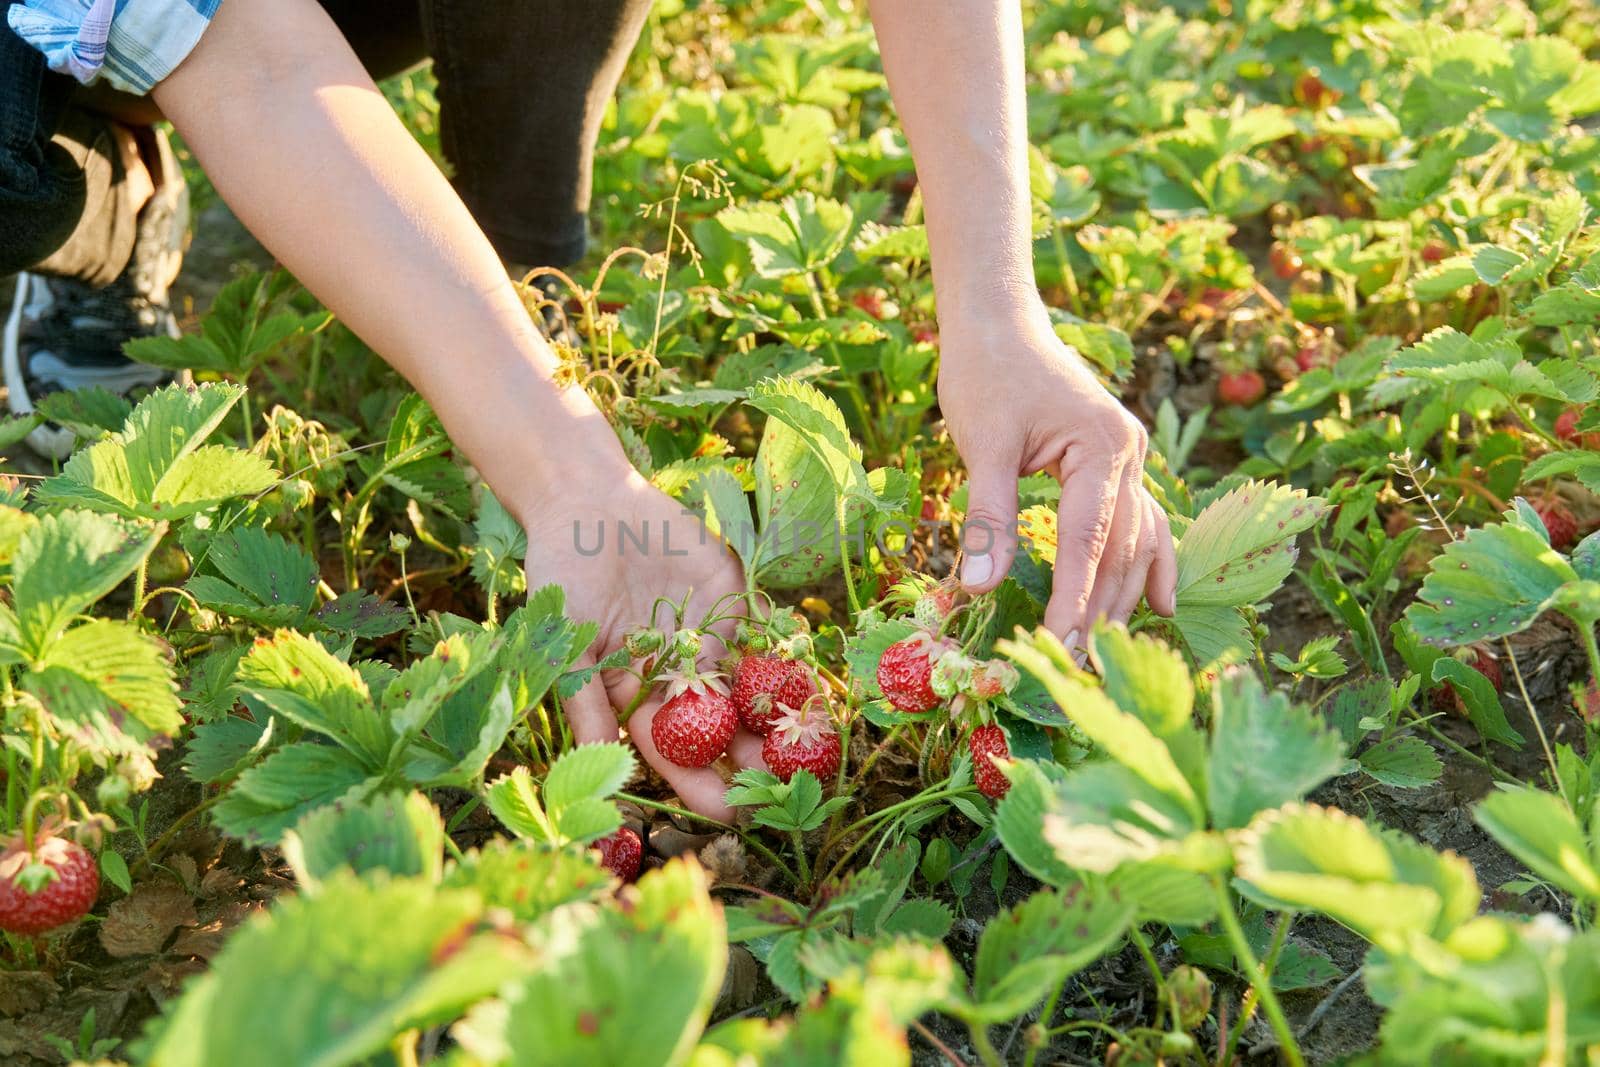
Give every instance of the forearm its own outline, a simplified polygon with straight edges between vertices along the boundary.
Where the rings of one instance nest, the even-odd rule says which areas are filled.
[[[189,143],[217,188],[247,226],[296,277],[430,400],[455,442],[514,511],[542,487],[560,482],[567,457],[580,450],[608,463],[623,463],[615,437],[582,392],[556,389],[554,356],[531,322],[495,253],[443,176],[405,130],[326,15],[313,0],[229,0],[187,61],[154,91],[156,101]],[[540,439],[568,447],[535,447]]]
[[[919,185],[923,194],[941,324],[994,309],[1028,307],[1038,303],[1031,258],[1031,207],[1028,172],[1023,36],[1019,0],[871,0],[870,8],[891,93],[915,159]]]

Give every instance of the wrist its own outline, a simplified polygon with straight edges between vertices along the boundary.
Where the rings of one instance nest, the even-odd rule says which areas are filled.
[[[981,354],[996,345],[1003,346],[1053,333],[1049,312],[1038,291],[1030,287],[1026,289],[988,290],[949,305],[942,298],[936,310],[942,351],[958,358]]]

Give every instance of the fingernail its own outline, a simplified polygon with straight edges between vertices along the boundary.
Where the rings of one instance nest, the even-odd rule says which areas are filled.
[[[967,556],[963,564],[961,575],[963,584],[970,587],[984,584],[992,577],[994,566],[992,557],[986,554]]]
[[[1080,670],[1086,666],[1086,656],[1083,652],[1078,650],[1080,631],[1075,629],[1067,633],[1064,643],[1074,663]]]

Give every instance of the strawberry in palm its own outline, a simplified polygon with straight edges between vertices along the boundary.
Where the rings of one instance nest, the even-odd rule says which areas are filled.
[[[785,708],[763,743],[762,754],[771,772],[783,781],[788,782],[798,770],[807,770],[821,781],[826,781],[838,772],[842,756],[842,746],[824,698],[816,695],[797,709]]]
[[[46,837],[35,840],[32,852],[27,851],[20,841],[14,842],[0,855],[0,930],[23,935],[38,934],[80,918],[93,907],[99,888],[98,868],[94,857],[77,843],[62,837]]]
[[[734,669],[730,699],[740,722],[748,729],[763,736],[769,733],[785,708],[794,709],[802,706],[818,692],[816,681],[809,669],[801,662],[770,653],[751,653],[742,657]]]
[[[737,731],[739,720],[728,694],[728,687],[719,674],[699,673],[691,665],[685,673],[676,675],[669,684],[667,698],[650,723],[651,740],[662,756],[673,763],[685,767],[705,767],[723,754]]]

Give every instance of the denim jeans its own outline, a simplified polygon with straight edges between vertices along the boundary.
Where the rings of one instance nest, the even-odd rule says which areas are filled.
[[[565,265],[580,259],[585,249],[593,154],[606,106],[650,8],[647,0],[321,0],[373,77],[384,78],[431,56],[438,83],[442,143],[461,196],[504,260],[523,265]],[[0,274],[26,269],[46,259],[94,208],[75,155],[53,141],[74,96],[75,83],[44,68],[42,58],[0,22]]]

